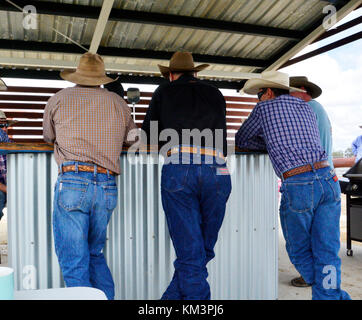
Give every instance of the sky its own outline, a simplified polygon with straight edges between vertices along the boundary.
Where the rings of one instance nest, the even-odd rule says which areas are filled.
[[[309,80],[315,83],[321,87],[323,91],[322,95],[315,99],[321,103],[327,112],[332,125],[333,137],[333,151],[344,150],[350,147],[352,142],[357,136],[362,134],[362,129],[358,127],[362,124],[362,39],[351,43],[328,52],[279,70],[279,71],[287,73],[291,76],[307,76]],[[63,81],[19,80],[20,79],[3,78],[8,85],[24,85],[24,81],[29,86],[34,86],[39,85],[53,87],[64,87],[73,86],[71,82]],[[351,29],[307,47],[296,56],[298,56],[362,30],[362,25],[357,25]],[[356,18],[362,15],[362,8],[351,13],[339,22],[334,27]],[[130,84],[123,84],[125,91],[130,87],[138,87],[142,91],[153,91],[157,86]],[[237,91],[225,90],[220,90],[227,95],[238,95]]]
[[[287,73],[291,76],[307,76],[309,80],[315,83],[321,87],[323,91],[321,96],[315,99],[321,103],[327,112],[332,125],[333,151],[344,150],[350,147],[352,142],[358,135],[362,135],[362,129],[358,127],[362,124],[362,39],[353,42],[320,55],[303,61],[296,64],[279,70]],[[300,52],[297,56],[318,48],[355,33],[362,31],[362,25],[358,25],[339,34],[309,46]],[[362,8],[351,13],[337,24],[337,26],[362,15]]]

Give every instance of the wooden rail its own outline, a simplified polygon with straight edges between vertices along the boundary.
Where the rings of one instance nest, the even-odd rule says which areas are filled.
[[[35,143],[44,142],[42,134],[42,126],[43,114],[46,103],[50,97],[62,88],[27,87],[15,86],[9,86],[7,91],[0,93],[0,109],[4,111],[7,117],[20,121],[9,128],[8,132],[12,139],[16,142],[22,143],[27,142],[31,142]],[[228,134],[228,140],[232,139],[244,120],[247,118],[257,102],[257,99],[243,97],[225,96],[227,111],[226,115]],[[141,92],[141,98],[135,107],[135,120],[137,127],[141,127],[143,121],[148,108],[149,103],[153,93],[151,92]],[[126,100],[130,107],[133,113],[132,105]]]

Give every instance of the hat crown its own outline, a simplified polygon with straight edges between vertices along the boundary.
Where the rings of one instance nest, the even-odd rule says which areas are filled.
[[[88,53],[83,54],[80,59],[79,64],[77,68],[77,72],[81,74],[103,75],[105,74],[105,68],[103,59],[97,54],[93,54],[88,52]]]
[[[7,118],[4,112],[5,111],[0,110],[0,120],[6,120]]]
[[[277,71],[266,71],[261,74],[261,79],[277,83],[284,86],[289,86],[289,75],[285,73]],[[269,87],[273,88],[273,84],[269,84]]]
[[[192,55],[190,52],[175,52],[171,58],[169,64],[169,68],[172,70],[177,70],[190,69],[194,68],[194,63]]]

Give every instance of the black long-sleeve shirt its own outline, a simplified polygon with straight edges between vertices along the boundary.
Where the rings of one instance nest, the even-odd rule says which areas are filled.
[[[226,131],[226,105],[225,100],[220,90],[213,86],[205,83],[195,77],[188,75],[183,75],[174,81],[160,85],[153,94],[142,128],[146,133],[148,138],[147,143],[152,145],[156,143],[160,146],[170,142],[171,145],[188,144],[205,147],[212,147],[223,151],[225,156],[227,152]],[[160,132],[165,129],[174,129],[178,134],[179,141],[174,143],[169,136],[166,141],[161,141],[160,139],[150,138],[150,121],[158,121],[158,138]],[[184,133],[184,137],[190,137],[190,144],[182,140],[182,129],[187,129],[191,130],[196,129],[202,131],[206,129],[210,129],[212,137],[212,143],[203,138],[199,141],[186,133]],[[220,129],[220,137],[215,139],[216,129]]]

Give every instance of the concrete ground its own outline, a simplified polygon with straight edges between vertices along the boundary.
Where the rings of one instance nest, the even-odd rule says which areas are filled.
[[[342,260],[342,288],[347,291],[354,300],[362,300],[362,242],[352,242],[353,255],[352,257],[346,256],[346,220],[345,195],[342,195],[341,233],[341,243],[340,256]],[[279,229],[279,300],[311,300],[311,288],[297,288],[290,285],[290,280],[299,275],[292,264],[290,262],[285,249],[285,241],[280,226]],[[1,266],[7,266],[7,218],[6,212],[0,223],[0,251],[2,251],[1,260]]]

